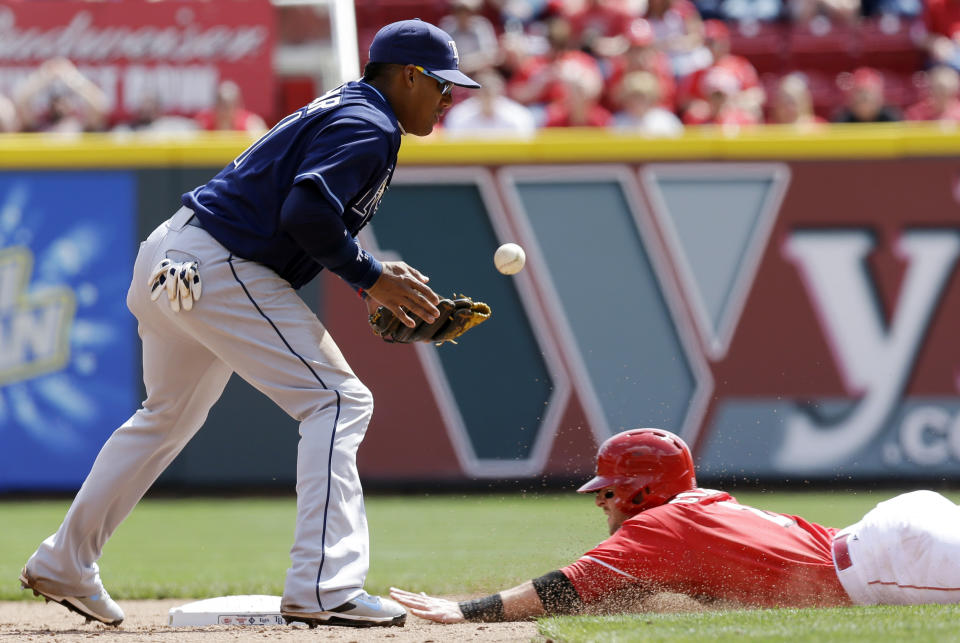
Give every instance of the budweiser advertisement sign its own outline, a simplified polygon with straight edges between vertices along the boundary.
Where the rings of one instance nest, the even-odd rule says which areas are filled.
[[[223,80],[234,80],[240,88],[247,108],[268,118],[273,110],[272,54],[275,37],[274,14],[268,0],[247,0],[230,2],[160,1],[129,0],[102,3],[43,1],[4,2],[0,6],[0,92],[12,95],[20,83],[44,61],[60,57],[69,59],[106,93],[114,121],[130,117],[147,97],[158,99],[166,112],[187,115],[212,106],[217,85]]]

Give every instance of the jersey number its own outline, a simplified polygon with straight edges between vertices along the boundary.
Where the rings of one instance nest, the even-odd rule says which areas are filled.
[[[312,114],[319,110],[337,106],[341,102],[343,86],[340,86],[315,99],[309,104],[284,118],[234,160],[234,166],[238,167],[248,158],[250,154],[261,146],[271,137],[289,125],[304,117]]]

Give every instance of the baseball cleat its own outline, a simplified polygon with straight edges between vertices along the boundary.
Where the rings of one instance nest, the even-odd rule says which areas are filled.
[[[124,619],[124,612],[103,588],[98,595],[83,597],[60,596],[37,588],[34,581],[28,576],[25,566],[19,577],[22,588],[32,590],[35,596],[43,597],[47,603],[52,601],[60,604],[69,610],[76,613],[85,618],[87,623],[97,621],[107,625],[118,626]]]
[[[287,624],[298,622],[304,623],[312,629],[320,625],[329,625],[355,627],[390,626],[404,626],[406,618],[406,611],[400,604],[388,598],[372,596],[364,592],[349,601],[331,610],[310,613],[290,611],[281,608],[281,614]]]

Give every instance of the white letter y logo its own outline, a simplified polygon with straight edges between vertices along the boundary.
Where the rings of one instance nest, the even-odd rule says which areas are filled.
[[[793,233],[785,245],[786,255],[798,268],[832,350],[838,367],[849,392],[863,393],[863,398],[845,418],[829,426],[818,423],[808,413],[798,410],[787,419],[785,441],[774,462],[783,470],[808,470],[839,464],[867,444],[888,418],[902,392],[914,364],[919,347],[947,279],[960,253],[960,233],[949,230],[906,231],[897,244],[896,251],[908,261],[908,267],[888,330],[884,323],[864,261],[873,246],[872,235],[865,231],[819,230]]]

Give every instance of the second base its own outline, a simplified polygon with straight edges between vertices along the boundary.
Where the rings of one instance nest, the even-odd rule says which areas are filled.
[[[193,602],[169,609],[169,625],[174,627],[223,625],[236,626],[245,626],[284,625],[284,621],[280,613],[281,596],[257,595],[235,595],[217,597]]]

